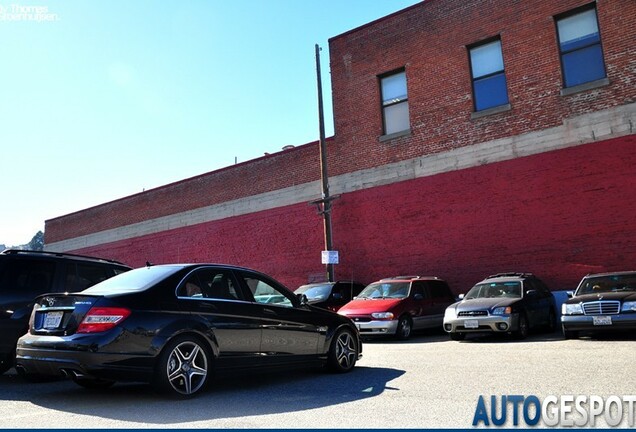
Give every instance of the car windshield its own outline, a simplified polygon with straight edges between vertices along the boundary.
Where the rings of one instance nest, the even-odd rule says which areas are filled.
[[[466,295],[464,299],[489,298],[521,298],[521,286],[520,282],[496,282],[494,283],[483,283],[475,285]]]
[[[154,285],[161,280],[175,273],[183,268],[183,266],[150,266],[132,270],[113,277],[82,291],[83,294],[97,295],[118,294],[143,291]]]
[[[314,283],[309,285],[304,285],[298,288],[295,292],[297,294],[305,294],[308,300],[322,300],[327,298],[330,294],[332,285],[328,284],[315,285]]]
[[[358,298],[369,299],[396,298],[406,298],[409,293],[410,282],[377,282],[369,285],[357,296]]]
[[[577,290],[575,295],[580,295],[596,293],[611,292],[636,291],[636,274],[623,274],[599,276],[595,276],[584,278]]]

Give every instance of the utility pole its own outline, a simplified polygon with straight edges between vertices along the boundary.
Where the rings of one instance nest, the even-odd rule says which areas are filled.
[[[320,160],[322,187],[322,199],[312,202],[318,206],[323,217],[324,223],[325,251],[332,251],[331,203],[332,199],[329,192],[326,145],[325,140],[325,134],[323,105],[321,75],[320,58],[320,46],[315,44],[318,94],[319,128],[320,135],[319,136]],[[334,263],[327,263],[326,266],[328,282],[334,282]]]

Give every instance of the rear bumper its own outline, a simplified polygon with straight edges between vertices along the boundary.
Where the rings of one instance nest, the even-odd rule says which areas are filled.
[[[74,350],[68,349],[41,347],[29,345],[29,336],[25,336],[19,340],[16,352],[16,367],[28,374],[55,376],[97,378],[119,381],[133,381],[148,382],[152,379],[154,359],[153,357],[116,353],[104,353],[91,350],[92,346],[76,346]]]

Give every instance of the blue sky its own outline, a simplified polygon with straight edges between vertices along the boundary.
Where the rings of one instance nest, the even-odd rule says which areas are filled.
[[[24,1],[0,0],[0,168],[3,178],[0,188],[0,244],[14,245],[26,243],[49,219],[210,171],[280,150],[284,145],[301,145],[318,139],[315,44],[320,44],[327,137],[333,134],[327,39],[409,6],[418,0],[231,0],[183,0],[143,1],[106,0]],[[19,13],[39,14],[39,20]]]

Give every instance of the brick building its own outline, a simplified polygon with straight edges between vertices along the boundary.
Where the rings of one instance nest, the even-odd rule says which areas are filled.
[[[633,238],[636,228],[636,5],[633,0],[541,0],[531,1],[487,0],[428,0],[335,37],[329,40],[335,133],[327,142],[331,193],[340,195],[333,208],[333,240],[341,258],[335,276],[367,282],[394,274],[432,274],[446,278],[456,292],[463,292],[489,273],[509,270],[536,272],[554,289],[573,288],[584,273],[634,268],[636,254]],[[196,261],[225,262],[253,267],[273,275],[292,288],[324,274],[319,252],[324,248],[322,220],[308,203],[320,196],[319,149],[314,142],[46,221],[46,249],[102,255],[132,264]]]

